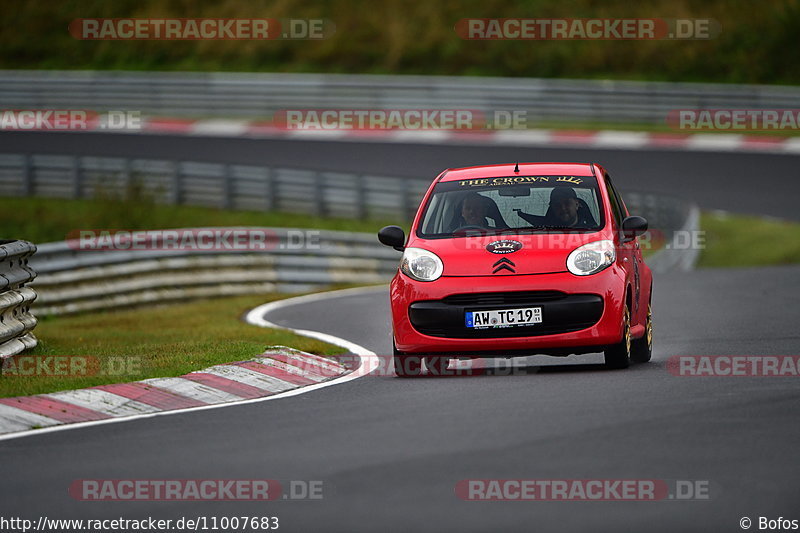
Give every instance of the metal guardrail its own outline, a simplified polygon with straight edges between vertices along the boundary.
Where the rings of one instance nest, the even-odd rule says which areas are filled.
[[[225,209],[301,213],[325,217],[394,219],[402,222],[412,219],[422,197],[430,184],[430,180],[409,178],[285,168],[277,168],[197,162],[54,155],[0,154],[0,196],[42,196],[75,199],[93,197],[98,191],[121,196],[134,182],[142,187],[148,196],[161,203],[214,207]],[[644,193],[626,192],[625,198],[630,210],[647,217],[652,227],[665,231],[678,230],[688,214],[688,204],[680,199]]]
[[[491,112],[498,110],[525,110],[528,120],[564,120],[663,123],[668,112],[675,109],[744,108],[800,108],[800,87],[782,86],[522,78],[250,73],[176,73],[77,71],[32,71],[0,70],[0,107],[7,109],[37,109],[136,110],[146,114],[260,118],[269,118],[277,110],[291,108],[395,109],[400,108],[467,109]]]
[[[431,181],[408,178],[285,168],[182,161],[93,157],[61,155],[0,154],[0,196],[43,196],[75,199],[90,197],[100,191],[112,194],[122,194],[133,184],[139,185],[155,200],[162,203],[180,204],[260,211],[278,211],[309,214],[319,216],[353,218],[394,218],[405,220],[412,216]]]
[[[276,238],[270,241],[273,248],[263,252],[184,250],[144,250],[92,251],[80,250],[74,242],[64,241],[42,244],[32,261],[39,275],[35,283],[39,299],[34,310],[38,314],[64,314],[201,297],[269,292],[305,292],[336,284],[365,284],[386,282],[397,269],[400,254],[379,244],[374,235],[341,232],[279,228],[246,228],[250,230],[262,230]],[[291,235],[310,231],[316,235],[301,245]]]
[[[30,312],[30,307],[37,295],[33,289],[23,286],[36,277],[36,273],[28,264],[28,258],[38,249],[32,243],[25,241],[4,240],[0,242],[0,360],[9,357],[36,346],[37,340],[32,331],[37,323],[36,319]]]

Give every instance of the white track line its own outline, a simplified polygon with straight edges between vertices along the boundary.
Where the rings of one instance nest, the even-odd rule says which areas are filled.
[[[391,131],[389,136],[394,142],[413,143],[441,143],[450,140],[452,137],[450,131],[438,130],[399,130],[395,131]]]
[[[605,130],[600,132],[594,137],[593,144],[596,147],[635,149],[646,145],[649,141],[648,134],[644,132],[633,132]]]
[[[379,287],[364,287],[318,293],[272,302],[259,306],[247,313],[245,320],[254,325],[289,330],[301,335],[320,340],[339,346],[360,357],[361,365],[358,371],[327,381],[291,390],[270,396],[211,405],[101,420],[60,425],[8,434],[0,435],[0,441],[55,432],[156,417],[200,411],[274,400],[295,396],[323,388],[347,382],[367,374],[378,367],[379,361],[375,353],[359,345],[332,335],[310,330],[303,330],[279,326],[264,319],[265,314],[284,307],[334,298],[344,295],[373,292],[377,290],[385,290],[384,286]]]
[[[333,297],[376,292],[380,290],[386,290],[385,286],[362,287],[312,294],[284,300],[280,300],[261,305],[248,312],[245,318],[246,322],[258,326],[289,330],[298,334],[333,344],[344,348],[357,355],[362,356],[362,366],[365,362],[364,359],[377,354],[359,345],[338,337],[316,331],[291,328],[278,325],[266,320],[264,316],[268,313],[284,307],[319,301]],[[376,357],[372,362],[376,365],[373,369],[377,368],[378,361]]]
[[[728,134],[724,135],[716,134],[693,134],[688,139],[686,146],[689,150],[693,150],[730,151],[738,151],[744,148],[743,140],[745,136],[737,134]]]
[[[491,143],[503,145],[536,146],[551,145],[551,138],[552,134],[550,130],[532,130],[497,130],[491,137]]]
[[[215,119],[213,120],[205,120],[194,123],[190,131],[190,135],[211,136],[221,136],[225,137],[232,136],[242,136],[246,134],[249,126],[249,121],[243,120],[235,120]]]
[[[787,140],[783,142],[782,147],[782,151],[792,153],[800,153],[800,138],[794,137]]]

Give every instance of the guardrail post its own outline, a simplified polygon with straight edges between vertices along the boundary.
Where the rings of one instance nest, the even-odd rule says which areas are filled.
[[[181,163],[178,161],[173,161],[173,169],[172,184],[171,199],[172,203],[179,206],[182,202]]]
[[[314,199],[315,215],[318,216],[326,216],[327,212],[324,195],[324,179],[320,171],[314,171],[313,188],[314,188],[313,195]]]
[[[23,154],[22,183],[23,188],[22,193],[23,196],[31,196],[33,193],[33,163],[31,154]]]
[[[265,211],[274,211],[277,207],[278,203],[276,197],[276,187],[274,177],[271,168],[267,167],[265,170],[264,192],[265,196],[264,201]]]
[[[80,156],[74,156],[72,159],[72,199],[78,199],[82,197],[83,181]]]
[[[127,158],[122,158],[122,165],[123,168],[122,173],[122,191],[126,192],[129,191],[132,184],[131,160]]]
[[[400,198],[401,218],[406,221],[409,217],[409,190],[405,183],[401,182],[400,194]]]
[[[231,209],[233,203],[232,200],[232,182],[233,178],[232,173],[232,165],[228,164],[223,164],[223,176],[222,185],[223,189],[222,194],[222,209]]]
[[[360,174],[355,176],[355,208],[356,216],[360,219],[365,219],[367,215],[365,192],[365,176]]]

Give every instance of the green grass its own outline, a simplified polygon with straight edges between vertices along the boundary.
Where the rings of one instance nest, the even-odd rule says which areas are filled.
[[[249,359],[263,352],[267,345],[284,345],[320,355],[340,354],[344,351],[338,347],[286,331],[256,327],[239,320],[246,311],[262,303],[286,297],[286,295],[263,294],[223,298],[145,308],[70,316],[44,318],[34,331],[41,343],[35,349],[4,363],[4,374],[0,379],[0,397],[37,394],[154,377],[176,376],[218,364]],[[89,373],[104,374],[79,376],[59,375],[14,376],[8,370],[13,368],[26,369],[30,363],[22,364],[19,357],[84,356],[71,361],[86,364],[75,368],[75,374],[85,367]],[[70,374],[68,363],[61,372]],[[52,359],[49,368],[54,368]]]
[[[800,62],[796,61],[797,36],[800,32],[800,3],[796,0],[775,0],[767,2],[719,0],[657,0],[649,2],[574,0],[449,0],[418,2],[403,0],[383,0],[377,10],[374,0],[333,0],[314,2],[303,0],[228,0],[224,2],[189,2],[182,0],[86,0],[82,1],[11,0],[0,23],[0,68],[41,69],[80,69],[366,73],[629,79],[800,84]],[[187,18],[218,17],[321,18],[334,22],[336,33],[325,40],[205,41],[84,41],[71,38],[67,28],[74,18]],[[715,19],[722,27],[721,35],[711,40],[593,41],[462,41],[453,27],[462,18],[655,18]]]
[[[265,226],[307,228],[375,233],[384,225],[401,222],[396,220],[379,221],[316,217],[293,213],[238,211],[231,211],[202,207],[159,205],[145,199],[131,199],[125,200],[108,197],[96,200],[76,200],[37,198],[0,197],[0,238],[24,239],[37,243],[64,240],[70,231],[84,229],[116,229],[137,230],[194,227]]]
[[[737,267],[791,264],[800,262],[800,223],[750,216],[722,214],[712,212],[701,215],[700,227],[705,233],[706,248],[701,251],[697,267]]]

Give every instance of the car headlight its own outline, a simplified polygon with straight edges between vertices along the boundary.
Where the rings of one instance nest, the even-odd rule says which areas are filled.
[[[582,245],[571,252],[567,259],[567,268],[573,275],[584,276],[594,274],[599,272],[613,264],[616,258],[616,254],[614,244],[611,240],[602,240]]]
[[[421,281],[433,281],[437,279],[442,275],[443,269],[443,264],[440,258],[435,254],[424,249],[411,247],[405,249],[401,262],[400,268],[403,273],[416,280]]]

